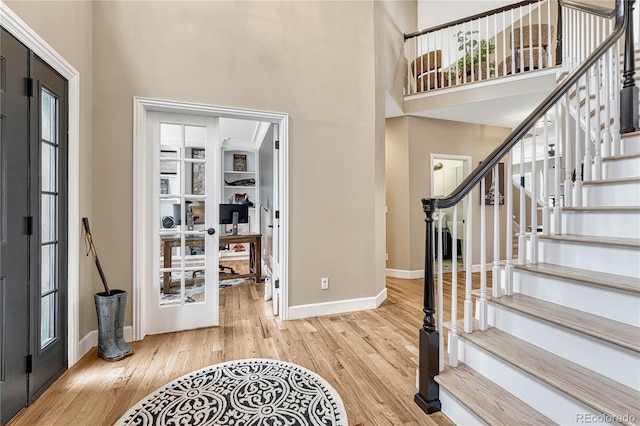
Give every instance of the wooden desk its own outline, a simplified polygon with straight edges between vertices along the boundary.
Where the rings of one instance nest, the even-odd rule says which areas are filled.
[[[228,235],[221,235],[218,243],[222,245],[231,244],[250,243],[249,260],[250,272],[247,274],[220,275],[220,280],[233,279],[249,277],[253,277],[256,283],[261,282],[261,234],[257,233],[252,234]],[[163,268],[171,268],[171,248],[181,245],[181,238],[173,236],[162,236],[161,239],[163,247]],[[181,282],[171,282],[171,272],[163,272],[163,293],[168,294],[171,287],[179,286]],[[185,236],[185,248],[191,245],[195,245],[204,247],[204,236],[196,235]],[[204,278],[196,278],[192,279],[185,279],[185,284],[192,285],[204,282]]]
[[[255,283],[258,284],[261,280],[261,240],[262,234],[258,233],[251,233],[253,234],[227,235],[220,235],[219,242],[221,245],[230,244],[250,243],[249,258],[249,274],[237,274],[220,276],[220,280],[234,279],[248,277],[254,277]]]

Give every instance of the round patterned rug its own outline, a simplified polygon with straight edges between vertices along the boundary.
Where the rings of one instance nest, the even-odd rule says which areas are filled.
[[[276,360],[262,359],[246,359],[221,363],[192,372],[169,383],[140,401],[117,421],[115,425],[227,425],[246,426],[273,425],[348,425],[344,403],[334,388],[320,376],[300,366]]]

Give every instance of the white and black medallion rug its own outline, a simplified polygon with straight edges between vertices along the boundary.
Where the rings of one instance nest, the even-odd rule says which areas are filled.
[[[262,359],[247,359],[221,363],[193,372],[174,380],[140,401],[117,421],[116,425],[229,425],[241,426],[280,425],[348,425],[344,404],[335,389],[320,376],[300,366],[276,360]]]

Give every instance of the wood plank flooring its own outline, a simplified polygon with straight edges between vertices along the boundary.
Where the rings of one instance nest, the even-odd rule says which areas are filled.
[[[387,278],[388,299],[376,310],[291,321],[281,321],[273,315],[271,304],[263,301],[263,284],[244,283],[221,291],[220,326],[166,334],[147,336],[143,341],[130,343],[136,354],[117,362],[108,362],[98,358],[95,347],[60,378],[31,406],[21,411],[8,425],[14,426],[30,425],[111,425],[136,402],[164,384],[194,370],[225,361],[244,358],[264,358],[279,359],[299,364],[321,375],[339,392],[345,404],[350,425],[453,425],[442,413],[426,416],[413,401],[418,363],[418,330],[422,323],[422,280],[407,280]],[[459,311],[461,313],[464,294],[464,273],[459,273]],[[450,310],[451,296],[445,291],[445,313]],[[451,274],[442,274],[446,283]],[[475,288],[479,279],[474,273]]]

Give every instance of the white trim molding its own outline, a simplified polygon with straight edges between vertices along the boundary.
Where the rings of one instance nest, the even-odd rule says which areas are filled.
[[[371,297],[344,300],[311,304],[293,306],[289,308],[288,320],[292,320],[313,317],[351,312],[376,309],[387,299],[387,291],[386,286],[378,295]]]
[[[67,335],[68,355],[68,366],[72,367],[80,358],[79,343],[79,262],[80,250],[79,243],[80,239],[79,184],[80,180],[79,157],[80,111],[80,73],[10,9],[5,3],[0,1],[0,25],[56,71],[68,80],[69,121],[68,126],[68,264],[68,331]]]
[[[424,278],[424,269],[416,270],[406,270],[390,269],[386,269],[386,277],[405,279],[417,279]]]
[[[132,294],[133,316],[132,340],[142,340],[147,334],[147,315],[145,291],[144,287],[145,283],[152,282],[153,278],[150,274],[147,261],[151,259],[145,233],[145,221],[149,216],[150,207],[143,201],[147,199],[145,192],[149,187],[148,180],[151,173],[148,173],[149,163],[146,158],[145,142],[147,138],[147,115],[150,111],[232,118],[243,118],[280,124],[280,147],[278,155],[280,155],[280,233],[280,259],[284,259],[279,270],[281,299],[280,312],[284,314],[288,311],[288,212],[288,114],[282,113],[243,109],[139,97],[133,97],[134,122],[133,133],[133,209],[138,213],[134,215],[133,230],[133,288]],[[281,315],[281,319],[287,319],[285,315]]]

